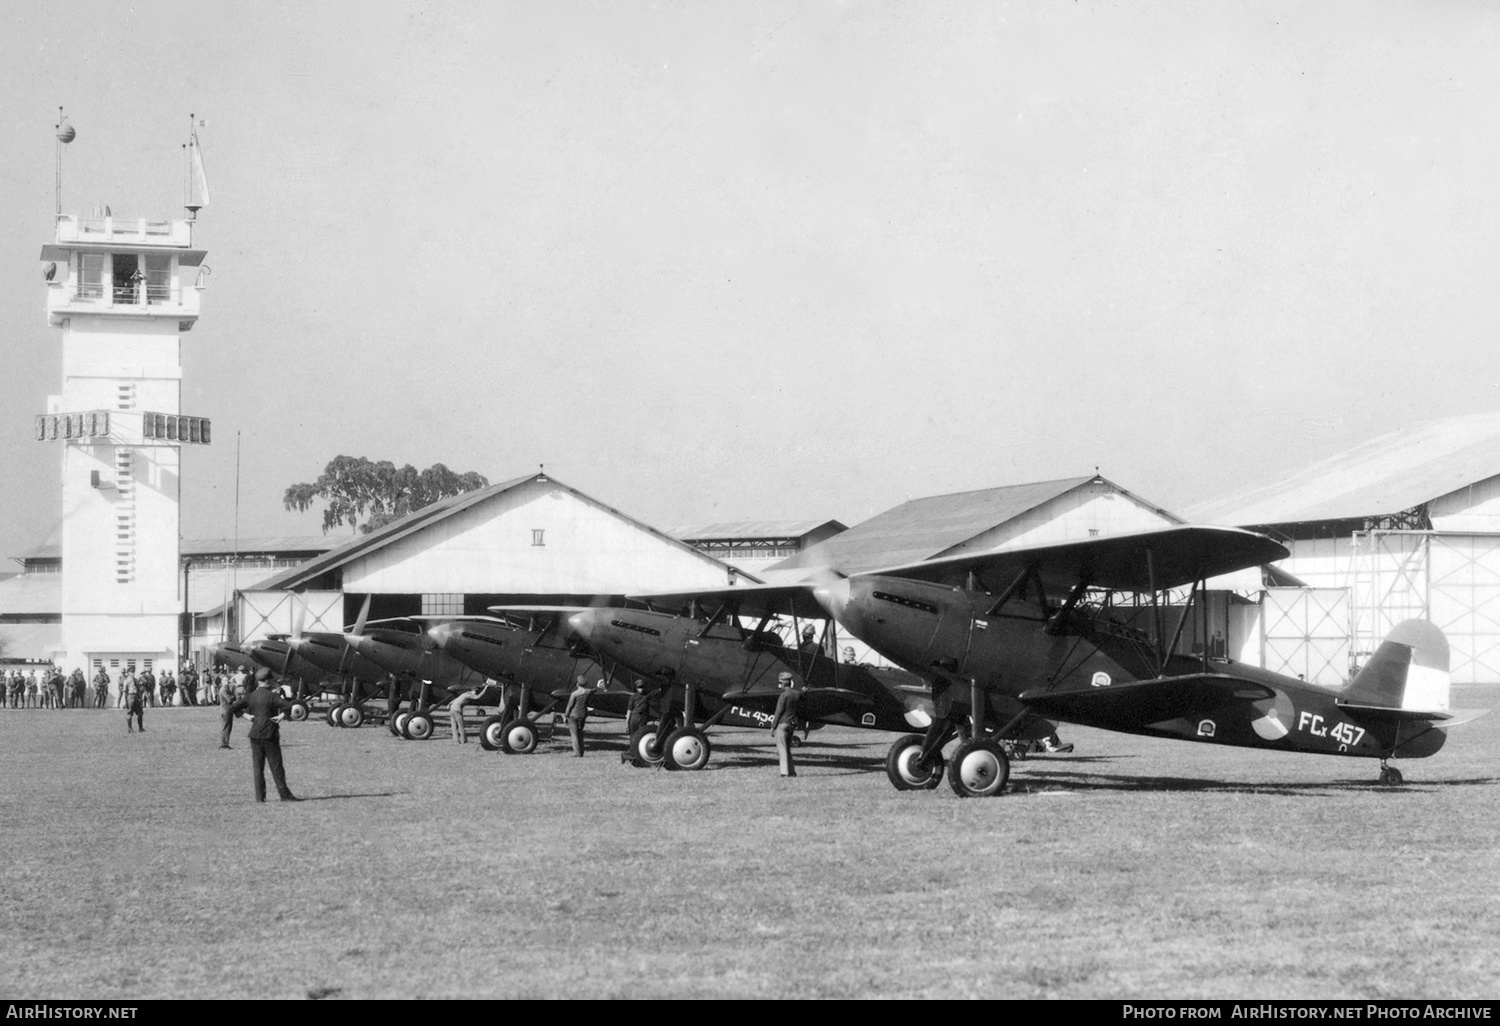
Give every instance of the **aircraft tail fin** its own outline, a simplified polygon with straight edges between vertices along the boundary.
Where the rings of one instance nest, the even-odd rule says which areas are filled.
[[[1450,711],[1450,652],[1446,637],[1439,628],[1426,620],[1409,620],[1396,625],[1340,696],[1340,704],[1372,710],[1385,710],[1417,716],[1428,714],[1440,719]]]

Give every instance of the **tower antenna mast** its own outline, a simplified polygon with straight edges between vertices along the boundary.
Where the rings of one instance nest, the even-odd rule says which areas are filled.
[[[73,141],[76,137],[76,130],[68,123],[63,108],[60,104],[59,109],[58,121],[55,127],[56,135],[56,184],[55,213],[60,216],[62,212],[61,194],[62,184],[62,158],[63,146]]]

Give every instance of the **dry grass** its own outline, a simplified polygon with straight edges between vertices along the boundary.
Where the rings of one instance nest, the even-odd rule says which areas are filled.
[[[0,997],[463,996],[505,997],[862,996],[1334,998],[1395,997],[1468,998],[1500,995],[1500,779],[1495,762],[1500,712],[1459,730],[1435,759],[1405,763],[1406,789],[1375,789],[1373,762],[1273,755],[1067,729],[1077,756],[1017,764],[1012,794],[988,802],[892,791],[880,768],[888,737],[835,729],[815,734],[798,780],[780,781],[765,733],[720,732],[711,769],[695,775],[632,770],[617,763],[618,724],[598,722],[612,748],[576,761],[560,739],[529,757],[509,757],[449,741],[399,742],[378,727],[349,732],[312,722],[283,729],[291,784],[307,803],[254,805],[241,724],[233,753],[218,751],[215,710],[148,710],[145,736],[126,735],[121,712],[0,712]],[[1455,689],[1457,705],[1497,705],[1500,688]]]

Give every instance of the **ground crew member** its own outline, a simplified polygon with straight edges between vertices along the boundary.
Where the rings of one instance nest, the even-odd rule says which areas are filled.
[[[626,724],[626,732],[627,742],[625,751],[621,755],[621,763],[628,762],[635,754],[632,750],[632,739],[637,731],[648,723],[650,699],[644,679],[636,678],[632,685],[632,695],[629,701]]]
[[[229,711],[236,701],[236,689],[227,679],[219,689],[219,701],[222,722],[221,731],[221,749],[231,749],[229,742],[232,731],[233,717]]]
[[[464,710],[467,706],[481,697],[487,687],[483,684],[470,691],[462,693],[453,699],[449,706],[450,719],[454,740],[458,743],[468,743],[464,720]]]
[[[279,738],[279,723],[274,717],[291,713],[291,704],[270,688],[270,669],[260,666],[255,675],[257,687],[249,695],[236,701],[227,708],[226,719],[248,711],[253,717],[248,733],[252,757],[252,774],[256,802],[266,801],[265,770],[268,763],[281,801],[286,802],[303,801],[291,792],[286,782]]]
[[[565,710],[565,717],[567,721],[575,757],[584,757],[583,736],[587,715],[587,701],[591,692],[585,675],[580,674],[576,679],[576,688],[570,693]],[[605,682],[601,680],[598,686],[603,687]]]
[[[95,689],[95,709],[101,709],[107,708],[108,693],[110,678],[105,668],[101,665],[93,681]]]
[[[790,672],[783,671],[778,676],[778,686],[781,690],[773,716],[772,731],[776,741],[780,764],[780,775],[785,778],[797,776],[791,752],[791,736],[798,723],[797,710],[801,695]]]

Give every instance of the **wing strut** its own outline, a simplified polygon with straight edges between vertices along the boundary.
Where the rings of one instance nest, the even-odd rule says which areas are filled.
[[[1034,571],[1034,567],[1027,567],[1020,571],[1015,578],[1000,595],[988,610],[987,616],[997,616],[1001,609],[1025,584],[1029,577]]]

